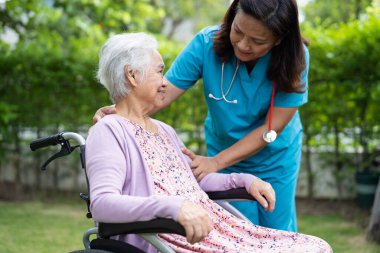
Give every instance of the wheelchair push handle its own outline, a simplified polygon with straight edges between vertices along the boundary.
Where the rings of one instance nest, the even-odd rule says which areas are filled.
[[[56,159],[63,156],[69,155],[72,151],[78,147],[80,147],[80,152],[81,158],[82,168],[85,168],[84,152],[85,148],[85,139],[80,135],[76,133],[72,132],[62,132],[53,135],[35,140],[30,143],[30,147],[32,151],[42,148],[54,145],[61,145],[61,150],[57,153],[52,156],[42,165],[41,170],[46,170],[46,166],[51,162]],[[75,140],[79,145],[72,147],[69,140]]]
[[[35,140],[30,143],[30,147],[32,151],[34,151],[38,149],[53,145],[61,144],[64,140],[62,136],[63,133],[57,133],[57,134],[47,137],[45,137]]]

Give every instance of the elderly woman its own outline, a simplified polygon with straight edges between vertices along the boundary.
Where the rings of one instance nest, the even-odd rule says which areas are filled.
[[[172,128],[162,122],[149,118],[150,114],[162,105],[165,95],[166,84],[163,77],[164,63],[157,49],[157,41],[152,37],[143,33],[113,35],[104,45],[100,53],[98,78],[108,91],[117,109],[117,114],[105,116],[91,129],[86,143],[86,156],[91,198],[91,209],[94,219],[99,222],[120,222],[143,221],[159,217],[174,219],[184,226],[186,233],[186,238],[179,235],[165,234],[158,235],[164,240],[177,252],[331,252],[330,246],[322,240],[315,237],[256,226],[235,217],[208,198],[204,191],[226,190],[232,188],[245,187],[267,211],[273,211],[275,204],[275,193],[271,185],[249,174],[226,174],[212,173],[204,177],[198,184],[188,164],[189,160],[181,151],[184,146]],[[119,236],[117,239],[129,242],[146,252],[155,252],[154,247],[134,236]]]

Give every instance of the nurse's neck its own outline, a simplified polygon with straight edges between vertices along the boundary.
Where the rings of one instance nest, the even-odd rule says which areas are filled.
[[[255,60],[246,62],[245,63],[248,74],[252,74],[251,73],[256,64],[258,60],[259,59]]]

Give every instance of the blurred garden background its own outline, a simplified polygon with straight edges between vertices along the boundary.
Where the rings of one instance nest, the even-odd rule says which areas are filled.
[[[86,190],[84,174],[80,167],[79,157],[72,155],[50,164],[46,172],[40,172],[41,163],[59,150],[54,148],[32,153],[28,147],[31,140],[63,131],[78,132],[86,136],[95,112],[99,107],[110,104],[107,93],[95,79],[99,48],[110,35],[125,32],[145,31],[156,36],[160,44],[159,50],[168,69],[175,57],[197,31],[206,26],[220,23],[229,4],[229,0],[48,0],[0,0],[0,252],[67,252],[81,248],[81,234],[93,224],[85,218],[85,204],[79,202],[78,193]],[[298,0],[303,36],[309,41],[310,61],[309,84],[309,102],[300,108],[304,131],[304,152],[297,193],[300,232],[313,234],[325,239],[333,246],[334,252],[349,252],[380,253],[380,185],[378,188],[380,164],[380,0]],[[155,116],[171,125],[177,130],[188,147],[200,154],[205,154],[203,120],[206,114],[202,81],[169,107]]]

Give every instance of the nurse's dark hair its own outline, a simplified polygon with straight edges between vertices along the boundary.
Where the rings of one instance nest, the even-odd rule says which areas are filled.
[[[276,82],[279,90],[286,92],[296,92],[301,93],[305,91],[304,86],[301,82],[301,73],[305,68],[305,57],[303,45],[305,42],[301,36],[298,17],[298,10],[296,0],[234,0],[226,13],[220,30],[215,33],[213,50],[224,61],[231,59],[234,55],[234,51],[230,39],[231,26],[238,10],[240,10],[256,19],[260,21],[272,32],[276,39],[282,40],[278,45],[273,47],[271,60],[267,74],[268,79]]]

